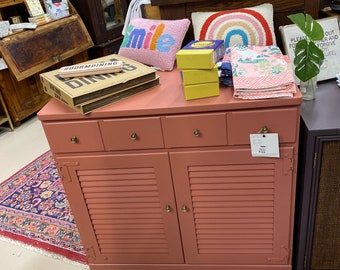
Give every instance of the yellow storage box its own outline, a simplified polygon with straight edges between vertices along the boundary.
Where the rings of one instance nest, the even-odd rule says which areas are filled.
[[[181,71],[182,75],[182,79],[183,85],[199,84],[206,83],[218,82],[219,81],[218,74],[218,66],[217,64],[211,69],[184,69]]]
[[[185,46],[180,50],[176,54],[177,67],[181,69],[212,69],[218,61],[222,59],[224,55],[224,44],[223,40],[212,40],[200,41],[194,40]]]
[[[203,98],[208,97],[217,96],[221,93],[220,92],[219,82],[215,82],[211,83],[194,84],[190,85],[183,85],[185,95],[185,99],[188,100]]]

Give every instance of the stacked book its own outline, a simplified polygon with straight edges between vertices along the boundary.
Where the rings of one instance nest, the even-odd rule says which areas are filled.
[[[201,41],[193,40],[176,53],[177,68],[181,69],[183,87],[186,100],[189,100],[214,96],[218,96],[220,90],[219,86],[218,67],[217,63],[224,55],[224,44],[223,40],[207,40]]]
[[[44,13],[44,10],[41,4],[40,0],[24,0],[28,12],[30,16],[28,19],[29,22],[32,23],[39,25],[45,24],[46,23],[52,20],[49,14],[48,13]]]
[[[70,107],[83,114],[86,114],[96,109],[128,97],[135,94],[146,90],[159,84],[159,77],[154,69],[131,59],[114,54],[88,61],[74,66],[70,66],[40,74],[40,78],[45,92],[54,98],[59,100]],[[121,71],[112,73],[97,74],[94,70],[100,66],[106,65],[111,62],[122,62]],[[86,76],[76,76],[68,78],[61,70],[78,71],[75,73],[93,74]]]
[[[296,85],[295,83],[293,67],[288,56],[283,54],[277,46],[250,46],[238,46],[232,47],[229,51],[229,55],[225,55],[224,59],[226,58],[230,61],[232,68],[232,73],[234,89],[234,97],[242,99],[255,99],[278,98],[291,98],[296,92]]]

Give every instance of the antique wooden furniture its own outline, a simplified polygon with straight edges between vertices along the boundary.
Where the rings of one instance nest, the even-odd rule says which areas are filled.
[[[1,92],[0,93],[0,125],[5,124],[3,123],[8,123],[9,126],[12,131],[14,130],[14,127],[9,114],[7,107],[3,98]]]
[[[303,269],[308,270],[322,269],[335,270],[339,269],[340,261],[339,253],[340,247],[340,221],[339,216],[340,203],[339,199],[340,193],[340,121],[339,117],[340,89],[337,85],[335,80],[329,80],[331,81],[319,82],[316,97],[314,101],[303,102],[301,109],[301,134],[300,145],[297,196],[296,223],[294,246],[294,265],[297,270]]]
[[[95,58],[114,53],[117,53],[123,38],[122,32],[129,2],[128,0],[99,0],[95,1],[91,0],[71,0],[71,1],[82,18],[94,42],[94,46],[88,50],[89,56],[91,58]]]
[[[53,98],[38,114],[52,151],[83,241],[91,270],[138,269],[171,269],[278,270],[291,269],[296,176],[301,95],[299,91],[293,98],[249,101],[235,100],[232,95],[233,88],[222,88],[220,96],[189,101],[185,100],[178,69],[171,72],[159,72],[161,85],[83,116]],[[265,125],[272,133],[278,133],[280,144],[280,158],[251,157],[249,134],[260,132]]]
[[[0,88],[13,123],[18,124],[24,119],[36,112],[51,98],[48,95],[44,94],[42,88],[39,77],[39,73],[49,68],[53,68],[74,63],[82,62],[88,59],[86,50],[93,45],[92,41],[81,19],[71,4],[70,7],[70,16],[39,26],[34,30],[30,30],[18,32],[3,38],[0,42],[0,54],[7,64],[8,68],[0,71]],[[25,22],[25,7],[24,0],[12,0],[0,2],[0,19],[4,20],[8,20],[9,16],[20,14]]]

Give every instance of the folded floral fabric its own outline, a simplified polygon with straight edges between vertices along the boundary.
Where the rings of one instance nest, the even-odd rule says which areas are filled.
[[[293,68],[288,56],[282,54],[281,50],[276,46],[235,46],[230,49],[229,56],[232,68],[234,91],[234,97],[245,99],[260,99],[267,98],[292,97],[296,90]]]

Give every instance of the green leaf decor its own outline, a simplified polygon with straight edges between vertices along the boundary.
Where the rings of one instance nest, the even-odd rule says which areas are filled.
[[[316,76],[320,71],[320,67],[324,60],[324,52],[316,46],[315,41],[321,41],[324,37],[324,31],[321,25],[308,14],[298,13],[287,16],[293,23],[297,25],[306,36],[305,38],[298,41],[295,48],[295,59],[294,57],[295,72],[296,76],[302,81],[305,82]]]

